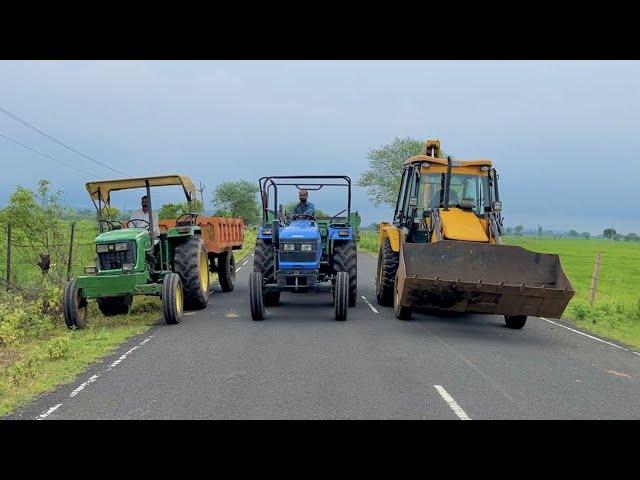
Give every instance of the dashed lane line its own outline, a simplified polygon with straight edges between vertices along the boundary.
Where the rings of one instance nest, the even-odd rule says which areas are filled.
[[[472,420],[467,414],[458,404],[448,392],[440,385],[434,385],[434,387],[449,406],[458,417],[462,420]]]
[[[69,395],[68,398],[73,398],[85,389],[89,385],[94,382],[103,374],[113,369],[124,360],[132,353],[143,346],[156,334],[152,334],[144,340],[130,349],[113,362],[105,371],[94,375],[74,389]],[[42,420],[48,417],[64,404],[62,403],[58,403],[36,417],[37,420]]]
[[[373,312],[377,314],[379,313],[378,311],[365,296],[361,296],[361,297]]]

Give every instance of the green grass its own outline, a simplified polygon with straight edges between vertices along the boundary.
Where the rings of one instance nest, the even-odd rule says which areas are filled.
[[[572,321],[580,327],[593,333],[625,343],[640,349],[640,242],[617,241],[594,239],[560,239],[529,237],[503,237],[503,243],[521,246],[529,250],[544,253],[557,253],[560,257],[561,264],[576,292],[563,317]],[[360,235],[359,250],[377,255],[378,247],[378,232],[362,231]],[[601,264],[594,306],[589,305],[590,285],[597,252],[601,252]]]
[[[53,390],[58,386],[72,381],[90,365],[116,350],[118,346],[134,335],[142,333],[155,324],[162,323],[161,300],[157,297],[148,297],[136,296],[129,315],[106,317],[101,315],[94,301],[89,302],[89,323],[84,330],[68,331],[60,314],[42,315],[23,323],[21,332],[15,343],[9,345],[0,343],[0,416],[5,415],[28,402],[39,394]],[[236,262],[242,261],[255,247],[256,230],[246,229],[243,248],[235,252]],[[89,264],[92,264],[93,250],[91,251]],[[26,322],[30,326],[27,332]],[[11,298],[4,300],[11,302]],[[216,279],[214,274],[212,281]]]

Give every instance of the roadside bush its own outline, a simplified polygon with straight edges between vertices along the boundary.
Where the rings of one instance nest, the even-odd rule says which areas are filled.
[[[15,364],[8,369],[9,376],[11,383],[15,386],[19,385],[35,376],[37,371],[37,364],[38,362],[36,358],[30,358],[23,362],[19,362]]]
[[[71,343],[71,339],[67,336],[63,336],[65,337],[60,337],[53,340],[48,344],[46,349],[48,358],[52,360],[60,359],[65,357],[69,350]]]

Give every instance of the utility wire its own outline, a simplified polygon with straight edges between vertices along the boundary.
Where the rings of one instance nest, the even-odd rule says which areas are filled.
[[[43,131],[32,125],[24,120],[1,107],[0,108],[0,112],[33,130],[41,135],[71,151],[97,164],[123,175],[128,176],[128,174],[116,169],[93,158],[64,143],[60,141]]]
[[[20,142],[4,135],[0,133],[0,137],[4,138],[12,142],[40,155],[52,160],[63,165],[90,176],[96,178],[100,178],[95,175],[73,166],[57,159],[23,144]]]

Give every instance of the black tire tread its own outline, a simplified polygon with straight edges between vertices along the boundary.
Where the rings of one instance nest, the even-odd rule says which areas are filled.
[[[274,255],[272,243],[268,243],[263,239],[257,239],[254,254],[254,264],[253,271],[262,273],[264,281],[267,283],[275,283],[274,268]]]
[[[201,287],[200,278],[199,262],[201,251],[204,251],[206,259],[207,257],[205,243],[199,235],[194,235],[187,240],[177,245],[176,244],[173,264],[175,273],[179,275],[183,285],[184,303],[184,308],[189,309],[202,309],[206,307],[209,299],[209,287],[204,292]],[[209,273],[209,268],[207,265],[207,270]]]
[[[334,245],[333,252],[333,260],[334,270],[337,272],[346,272],[349,276],[349,292],[348,303],[349,307],[354,307],[357,299],[357,246],[355,240],[349,240],[335,243]]]
[[[379,253],[379,262],[383,262],[383,269],[381,278],[377,278],[376,292],[376,296],[378,304],[384,306],[393,306],[393,300],[396,274],[399,264],[399,252],[394,252],[391,246],[389,238],[385,236],[381,250]],[[379,275],[379,271],[375,275]]]

